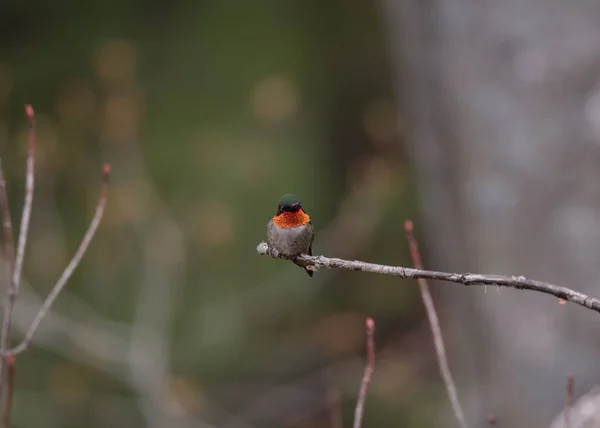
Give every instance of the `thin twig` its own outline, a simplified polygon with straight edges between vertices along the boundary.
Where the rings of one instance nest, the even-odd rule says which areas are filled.
[[[5,405],[3,417],[3,428],[8,428],[10,425],[11,416],[12,412],[13,396],[14,388],[14,381],[16,366],[16,358],[14,355],[6,357],[7,373],[7,392]]]
[[[4,315],[2,334],[2,351],[8,349],[10,340],[10,333],[12,313],[20,285],[20,281],[29,227],[33,198],[34,182],[35,138],[35,114],[33,109],[29,104],[25,108],[27,117],[29,122],[29,140],[27,157],[25,197],[20,227],[18,243],[15,262],[10,285],[8,289],[6,309]]]
[[[523,276],[512,276],[488,274],[458,273],[451,273],[408,268],[404,267],[377,264],[360,261],[352,261],[336,258],[331,258],[323,256],[315,256],[301,255],[293,259],[301,266],[314,266],[318,268],[336,268],[396,276],[408,279],[416,279],[420,278],[445,281],[466,285],[492,285],[540,292],[564,299],[600,313],[600,300],[568,288],[540,281],[529,279]],[[257,247],[258,255],[268,255],[274,258],[288,260],[292,258],[281,254],[276,250],[269,247],[267,243],[261,242]]]
[[[366,322],[367,346],[367,360],[356,406],[355,411],[354,423],[353,427],[357,428],[361,427],[367,391],[374,370],[375,358],[375,351],[374,336],[375,324],[372,318],[367,318]]]
[[[34,179],[35,143],[35,113],[31,105],[25,105],[25,111],[28,121],[28,139],[29,141],[27,155],[25,199],[22,213],[19,237],[16,255],[16,259],[10,261],[10,266],[9,270],[12,274],[9,281],[2,326],[2,330],[0,336],[0,351],[5,352],[10,346],[10,337],[13,312],[20,285],[20,281],[28,233],[33,199]],[[5,232],[5,247],[11,246],[9,258],[14,257],[14,242],[12,234],[12,226],[10,223],[9,213],[5,218],[6,223],[4,228]],[[2,391],[2,381],[6,368],[6,363],[3,357],[0,361],[0,395]],[[4,201],[5,208],[7,212],[9,210],[7,201]]]
[[[569,374],[567,380],[567,391],[566,395],[565,414],[565,427],[570,428],[571,426],[570,422],[571,410],[573,405],[574,387],[574,379],[572,374]]]
[[[0,215],[2,219],[2,230],[4,249],[7,267],[7,289],[10,285],[12,280],[12,273],[15,261],[14,258],[14,243],[12,223],[8,200],[6,187],[6,183],[2,166],[1,159],[0,160]]]
[[[437,356],[440,373],[444,382],[453,411],[460,427],[467,428],[467,424],[464,415],[458,396],[455,384],[449,366],[442,334],[439,321],[435,307],[427,282],[424,278],[418,278],[417,280],[432,332],[435,351]],[[411,220],[407,220],[404,225],[407,239],[409,244],[410,254],[415,268],[423,270],[423,265],[422,260],[417,242],[414,236],[414,228]]]
[[[31,105],[27,105],[25,108],[29,124],[28,140],[29,139],[27,159],[25,197],[22,216],[21,220],[17,250],[12,282],[15,294],[15,299],[20,287],[20,282],[27,241],[33,201],[34,191],[35,159],[35,144],[36,140],[35,125],[35,113]]]
[[[24,338],[18,346],[5,352],[4,355],[16,355],[27,349],[35,334],[41,322],[49,311],[54,302],[81,261],[99,225],[103,215],[107,200],[109,178],[111,169],[109,164],[105,164],[103,171],[103,183],[100,196],[93,219],[76,253],[51,291],[31,324]]]
[[[10,303],[10,299],[9,297],[12,280],[12,274],[15,262],[14,257],[14,242],[11,217],[6,188],[6,183],[2,166],[0,159],[0,214],[2,218],[2,223],[4,250],[6,260],[7,280],[7,296],[5,305],[6,305],[4,313],[8,313],[7,308]],[[2,397],[3,385],[4,363],[0,357],[0,398]],[[0,352],[2,349],[2,345],[3,341],[0,334]]]

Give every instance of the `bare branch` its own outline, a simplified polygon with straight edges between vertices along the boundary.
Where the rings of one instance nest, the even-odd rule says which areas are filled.
[[[2,231],[7,270],[7,295],[4,313],[7,314],[10,303],[10,292],[12,281],[12,274],[14,267],[15,260],[14,251],[14,241],[12,223],[6,188],[6,183],[2,166],[0,159],[0,215],[2,218]],[[0,358],[0,398],[2,397],[4,368],[5,365],[3,359]],[[3,348],[1,347],[4,342],[0,334],[0,352]],[[2,327],[2,331],[4,334],[4,327]],[[7,325],[5,322],[3,326]]]
[[[14,241],[6,191],[6,185],[3,177],[0,177],[2,184],[2,210],[4,214],[4,223],[5,245],[9,267],[9,280],[2,326],[0,337],[0,351],[5,352],[10,346],[10,337],[13,312],[20,285],[20,281],[22,270],[33,199],[34,180],[35,122],[35,113],[31,105],[26,105],[25,110],[29,125],[28,137],[29,141],[27,156],[25,199],[21,221],[16,259],[14,253]],[[6,362],[3,357],[0,361],[0,397],[2,392],[3,380],[6,369]],[[9,389],[8,403],[12,400]]]
[[[596,427],[600,426],[600,387],[594,386],[590,391],[571,403],[569,410],[569,423],[571,428],[579,428]],[[551,428],[565,428],[567,427],[566,423],[565,408],[554,419],[549,426]]]
[[[364,412],[364,406],[369,384],[374,370],[375,358],[375,351],[374,336],[375,324],[372,318],[367,318],[366,323],[367,333],[367,362],[364,373],[355,410],[354,424],[353,428],[361,428],[363,412]]]
[[[35,113],[31,104],[25,107],[27,117],[29,122],[29,131],[28,135],[29,141],[27,158],[25,196],[23,210],[19,232],[19,237],[12,283],[13,290],[15,294],[15,299],[19,290],[26,245],[31,215],[33,201],[34,187],[35,161],[35,142],[36,138],[35,129]]]
[[[551,295],[577,304],[600,313],[600,300],[568,288],[540,281],[529,279],[523,276],[514,276],[487,274],[459,273],[451,273],[408,268],[404,267],[377,264],[360,261],[352,261],[336,258],[331,258],[323,256],[314,256],[302,255],[295,258],[296,262],[303,266],[314,266],[318,268],[335,268],[397,276],[401,278],[412,279],[420,278],[445,281],[466,285],[492,285],[539,292]],[[269,247],[267,243],[263,242],[257,246],[258,255],[267,255],[279,259],[292,259]]]
[[[34,180],[35,120],[35,114],[32,106],[28,105],[25,108],[27,118],[29,122],[29,141],[27,158],[26,179],[25,199],[21,221],[17,251],[7,295],[2,331],[1,344],[1,350],[4,351],[9,348],[12,314],[16,298],[18,294],[27,239],[33,198]]]
[[[2,229],[4,249],[7,265],[8,278],[7,285],[9,287],[12,280],[12,273],[15,261],[14,250],[14,242],[11,216],[9,207],[6,187],[6,183],[1,161],[0,159],[0,215],[2,219]]]
[[[571,423],[570,413],[571,415],[571,409],[573,405],[574,387],[574,379],[572,374],[569,374],[567,380],[567,391],[566,398],[565,413],[564,411],[565,417],[565,427],[570,428],[571,426],[570,421]]]
[[[77,251],[48,296],[31,324],[24,338],[19,345],[14,348],[4,352],[4,355],[16,355],[27,349],[35,334],[41,322],[48,312],[56,299],[81,261],[99,225],[103,215],[107,200],[110,171],[110,165],[106,164],[103,171],[103,183],[100,196],[93,219]]]
[[[440,372],[445,385],[452,408],[459,425],[462,428],[467,428],[467,424],[464,415],[458,396],[456,388],[449,366],[442,334],[436,310],[426,279],[422,278],[418,278],[417,280],[432,332],[434,345],[438,361]],[[417,242],[414,236],[414,229],[412,221],[407,220],[404,225],[414,267],[423,270],[423,264]]]

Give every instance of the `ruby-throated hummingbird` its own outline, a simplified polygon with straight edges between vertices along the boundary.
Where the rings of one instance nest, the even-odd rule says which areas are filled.
[[[313,227],[309,215],[303,210],[299,199],[295,195],[289,194],[285,194],[280,199],[278,205],[276,214],[269,222],[267,226],[267,236],[270,245],[284,255],[293,257],[303,254],[312,255],[312,245],[314,238]],[[312,271],[304,267],[310,277],[314,276]]]

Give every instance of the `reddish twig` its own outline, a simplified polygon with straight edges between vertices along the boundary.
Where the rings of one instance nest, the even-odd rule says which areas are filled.
[[[495,415],[491,414],[488,417],[488,426],[491,428],[496,427],[497,423],[497,420]]]
[[[1,162],[0,160],[0,214],[2,217],[2,230],[5,256],[6,260],[7,280],[7,296],[6,305],[4,313],[8,314],[8,306],[10,301],[9,296],[12,280],[12,274],[15,262],[14,257],[14,242],[11,217],[6,188],[6,183]],[[0,358],[0,397],[2,396],[3,386],[4,363],[2,358]],[[0,349],[1,351],[3,341],[0,335]]]
[[[11,274],[7,293],[1,333],[0,336],[0,351],[5,352],[10,346],[10,338],[13,310],[19,290],[28,232],[33,198],[34,181],[35,141],[35,113],[31,105],[26,105],[25,110],[28,121],[29,130],[28,135],[29,142],[27,156],[25,199],[22,214],[16,255],[16,259],[9,261]],[[11,247],[9,258],[14,258],[14,242],[12,234],[12,226],[9,213],[5,216],[5,248]],[[2,379],[4,375],[6,367],[6,363],[3,357],[0,361],[0,394],[2,391]],[[4,208],[8,213],[9,209],[5,193],[2,197]]]
[[[35,159],[35,143],[36,139],[35,128],[35,113],[31,105],[27,105],[25,109],[29,124],[28,140],[29,139],[27,159],[26,176],[25,197],[19,232],[19,236],[12,282],[13,290],[14,288],[13,304],[19,290],[23,264],[31,215],[33,201],[34,189]]]
[[[16,356],[6,356],[7,374],[7,392],[4,411],[3,418],[3,427],[8,428],[10,424],[12,409],[13,397],[14,385],[14,381],[16,366]]]
[[[27,349],[35,334],[41,322],[51,308],[56,299],[81,261],[99,225],[103,215],[107,200],[109,179],[111,169],[109,164],[105,164],[103,172],[103,183],[100,196],[93,219],[78,249],[49,294],[30,326],[24,338],[19,345],[3,353],[3,355],[16,355]]]
[[[362,423],[362,417],[363,415],[365,402],[369,384],[374,370],[375,358],[375,351],[374,336],[375,324],[372,318],[367,318],[366,322],[367,334],[367,360],[356,406],[355,411],[354,423],[353,428],[360,428]]]
[[[1,161],[0,159],[0,215],[2,219],[2,230],[4,249],[7,267],[7,287],[10,287],[12,279],[12,273],[15,261],[14,258],[14,243],[12,223],[8,200],[6,187],[6,183]]]
[[[440,373],[445,384],[451,405],[456,418],[461,428],[467,428],[467,426],[463,411],[459,401],[457,391],[452,377],[447,358],[442,334],[435,306],[426,280],[422,278],[417,279],[417,280],[432,332],[434,345],[437,356]],[[405,223],[405,228],[407,239],[409,244],[411,257],[415,268],[422,270],[423,266],[419,249],[413,231],[414,229],[412,221],[408,220]]]
[[[6,390],[5,406],[2,421],[4,427],[8,428],[10,423],[14,390],[14,380],[16,359],[15,355],[27,349],[37,330],[42,320],[63,288],[84,255],[99,225],[106,204],[110,171],[110,165],[104,165],[104,180],[100,197],[94,218],[77,252],[57,282],[34,319],[22,342],[15,349],[10,349],[10,338],[12,318],[15,304],[19,291],[33,202],[35,165],[35,113],[31,105],[26,105],[25,111],[29,123],[25,197],[17,247],[16,256],[15,255],[13,231],[6,189],[6,184],[2,167],[0,162],[0,215],[2,219],[2,226],[5,252],[7,260],[8,282],[8,288],[3,319],[2,330],[0,336],[0,396]],[[6,372],[8,376],[6,388],[3,388],[3,378]]]
[[[572,374],[569,374],[567,380],[567,391],[566,395],[565,416],[565,427],[570,428],[571,424],[570,423],[570,419],[571,411],[573,403],[574,389],[574,379]]]

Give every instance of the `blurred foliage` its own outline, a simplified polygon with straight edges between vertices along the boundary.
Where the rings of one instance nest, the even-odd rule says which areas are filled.
[[[437,382],[435,366],[416,288],[391,278],[348,272],[319,272],[311,282],[301,270],[289,263],[257,257],[254,248],[265,236],[265,227],[282,192],[298,193],[316,228],[315,252],[393,264],[409,264],[401,224],[416,211],[413,178],[402,157],[401,132],[389,76],[390,69],[376,3],[368,0],[235,2],[229,1],[168,2],[132,0],[46,1],[5,0],[0,3],[0,152],[7,175],[13,218],[18,218],[23,188],[25,126],[23,104],[32,103],[38,112],[37,185],[25,273],[35,292],[45,295],[77,246],[94,209],[103,162],[111,162],[114,172],[107,214],[92,246],[55,310],[74,323],[73,334],[60,322],[40,334],[50,337],[19,359],[14,425],[44,427],[149,425],[129,375],[116,376],[109,360],[120,356],[108,334],[97,328],[79,329],[96,319],[124,334],[124,344],[149,343],[143,357],[162,355],[170,362],[160,401],[171,412],[195,415],[219,427],[241,421],[248,426],[327,426],[326,388],[340,389],[346,426],[350,423],[364,359],[364,318],[367,314],[377,319],[378,365],[367,406],[364,426],[426,426],[431,422],[427,407],[440,399],[438,389],[423,385],[427,375]],[[317,405],[292,398],[291,403],[275,401],[267,408],[290,409],[282,418],[251,410],[254,399],[305,377],[314,379],[305,385]],[[321,374],[348,361],[355,364],[329,379]],[[166,349],[154,345],[144,334],[164,335]],[[145,316],[149,325],[135,326]]]

